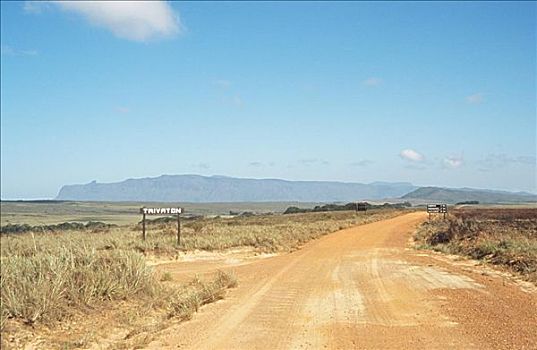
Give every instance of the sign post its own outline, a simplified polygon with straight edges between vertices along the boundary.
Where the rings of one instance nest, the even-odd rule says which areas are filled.
[[[145,220],[146,214],[144,213],[141,214],[143,215],[142,222],[142,227],[143,239],[145,242],[146,238],[146,224]]]
[[[356,202],[355,204],[355,208],[356,212],[361,211],[367,212],[367,203],[365,202],[359,202],[361,203]]]
[[[443,214],[443,217],[445,220],[448,209],[447,208],[447,204],[427,204],[427,212],[429,216],[429,221],[431,217],[431,214]]]
[[[180,216],[181,215],[177,214],[177,244],[180,245],[181,243],[181,234],[180,230],[181,232],[180,223]]]
[[[142,215],[142,232],[143,240],[146,241],[146,215],[177,215],[177,244],[180,245],[180,229],[181,231],[180,222],[180,215],[183,211],[183,208],[178,207],[168,208],[147,208],[143,207],[139,210]]]

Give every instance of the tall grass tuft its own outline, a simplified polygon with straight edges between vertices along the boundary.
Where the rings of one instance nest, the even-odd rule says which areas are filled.
[[[226,289],[237,286],[237,281],[234,275],[219,271],[214,279],[210,282],[206,282],[196,279],[191,282],[182,289],[178,290],[169,297],[167,307],[169,311],[168,318],[176,317],[182,320],[190,319],[194,313],[198,311],[201,306],[223,298]]]
[[[72,245],[42,248],[38,239],[33,254],[23,249],[23,254],[10,254],[1,258],[1,312],[2,328],[7,318],[18,318],[32,324],[37,321],[48,322],[59,320],[69,315],[71,309],[83,307],[90,307],[101,301],[123,299],[141,293],[152,294],[156,285],[151,269],[146,266],[143,256],[136,252],[116,250],[99,250],[86,246]]]

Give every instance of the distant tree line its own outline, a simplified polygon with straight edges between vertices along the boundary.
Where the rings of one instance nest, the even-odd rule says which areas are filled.
[[[105,230],[117,226],[113,224],[109,224],[95,221],[91,221],[85,224],[78,222],[66,222],[58,224],[50,225],[42,225],[34,226],[26,224],[10,224],[0,227],[0,233],[5,234],[11,234],[31,232],[54,232],[74,230],[93,230],[91,231]]]
[[[467,201],[457,202],[456,205],[475,205],[479,204],[479,201],[475,200],[471,200]]]
[[[328,204],[320,206],[316,206],[313,208],[301,208],[293,206],[287,208],[283,214],[292,214],[299,213],[318,212],[343,211],[355,210],[357,203],[348,203],[340,205],[336,204]],[[388,209],[386,208],[400,209],[410,207],[412,206],[410,202],[396,203],[395,204],[385,203],[380,205],[376,205],[365,202],[367,210],[374,209]]]

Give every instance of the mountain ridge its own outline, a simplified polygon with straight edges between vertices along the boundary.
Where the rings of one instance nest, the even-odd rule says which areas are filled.
[[[87,184],[69,185],[62,186],[56,199],[61,200],[129,201],[170,201],[202,202],[295,201],[314,202],[337,201],[350,201],[364,199],[378,199],[399,197],[418,188],[410,183],[404,182],[393,183],[379,182],[368,184],[348,182],[328,181],[298,181],[264,178],[266,179],[237,178],[218,175],[214,176],[205,176],[190,174],[184,175],[165,175],[135,179],[131,178],[120,182],[110,183],[98,183],[94,181]]]
[[[64,185],[60,190],[55,200],[104,201],[203,202],[285,202],[289,201],[310,202],[346,202],[362,200],[408,200],[420,203],[427,201],[437,201],[452,203],[471,200],[483,203],[500,203],[537,202],[537,195],[525,192],[512,192],[486,189],[460,188],[449,188],[430,186],[419,187],[407,182],[391,182],[377,181],[369,183],[340,182],[336,181],[299,181],[269,178],[239,178],[220,175],[206,176],[193,174],[173,175],[164,174],[157,177],[131,178],[119,182],[107,183],[99,183],[95,180],[86,184]]]
[[[454,203],[466,201],[478,201],[481,203],[508,203],[531,202],[537,202],[537,195],[525,192],[512,192],[497,190],[462,188],[446,188],[430,186],[420,187],[413,191],[402,196],[401,199],[413,200],[417,199],[422,200],[439,201],[452,204]]]

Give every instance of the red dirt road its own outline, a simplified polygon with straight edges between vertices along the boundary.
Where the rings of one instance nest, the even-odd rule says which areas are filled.
[[[156,349],[427,349],[537,349],[537,292],[523,290],[510,279],[461,264],[408,248],[408,241],[415,226],[425,218],[424,213],[412,213],[406,215],[336,232],[308,244],[299,251],[227,268],[236,272],[240,286],[231,290],[224,300],[205,306],[189,321],[175,325],[161,332],[148,347]],[[185,263],[166,264],[166,271],[184,271]],[[214,263],[206,265],[208,270],[218,267]],[[199,263],[197,271],[203,271],[203,263]]]

